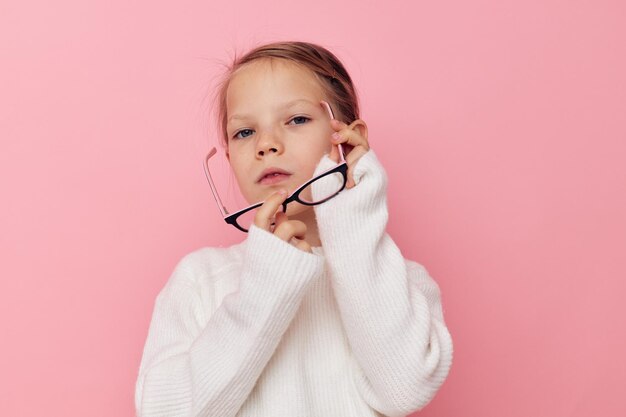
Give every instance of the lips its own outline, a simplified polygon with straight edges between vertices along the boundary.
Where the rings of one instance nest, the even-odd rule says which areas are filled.
[[[263,177],[259,182],[259,184],[266,185],[272,185],[283,181],[290,177],[290,175],[282,174],[277,174],[275,175],[271,175]]]
[[[289,177],[292,173],[289,172],[280,168],[275,167],[271,167],[264,170],[257,179],[257,183],[271,183],[276,182]]]

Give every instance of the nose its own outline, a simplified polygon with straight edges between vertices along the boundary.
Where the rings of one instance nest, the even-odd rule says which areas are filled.
[[[276,153],[280,154],[284,151],[284,147],[282,141],[275,134],[271,133],[266,134],[261,136],[257,142],[256,156],[258,160],[259,159],[270,153]]]

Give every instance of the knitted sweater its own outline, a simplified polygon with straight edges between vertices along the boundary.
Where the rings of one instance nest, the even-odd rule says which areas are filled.
[[[156,299],[136,383],[135,404],[138,417],[174,416],[237,417],[328,417],[405,416],[428,405],[446,378],[452,362],[453,344],[444,321],[439,287],[422,265],[406,259],[385,230],[388,218],[386,199],[387,176],[371,148],[354,166],[355,187],[343,191],[331,200],[314,207],[322,245],[309,253],[296,248],[265,230],[252,226],[245,240],[228,248],[202,248],[183,257]],[[316,174],[336,164],[326,154],[317,166]],[[312,196],[324,195],[324,190],[315,183]]]

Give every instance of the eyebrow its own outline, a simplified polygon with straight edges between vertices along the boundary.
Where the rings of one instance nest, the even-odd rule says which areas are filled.
[[[286,103],[280,107],[282,108],[280,109],[288,109],[302,102],[313,105],[315,105],[315,103],[310,100],[306,99],[297,99]],[[239,114],[235,114],[228,118],[227,123],[233,120],[244,120],[250,118],[250,116],[244,114],[240,115]]]

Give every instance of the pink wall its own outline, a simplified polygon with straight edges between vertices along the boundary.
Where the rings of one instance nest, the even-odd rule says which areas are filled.
[[[202,171],[201,159],[212,141],[206,136],[207,89],[230,52],[269,40],[296,39],[322,43],[343,58],[359,88],[372,146],[389,172],[390,232],[406,256],[425,265],[441,286],[447,322],[455,342],[455,360],[447,382],[421,416],[625,416],[626,408],[621,398],[626,384],[625,294],[626,290],[626,114],[625,3],[621,1],[503,1],[385,2],[384,9],[375,1],[241,2],[76,1],[51,2],[13,2],[0,6],[0,189],[1,193],[0,244],[3,272],[0,284],[0,416],[132,416],[135,379],[155,297],[181,256],[204,245],[229,245],[242,237],[221,223]]]

